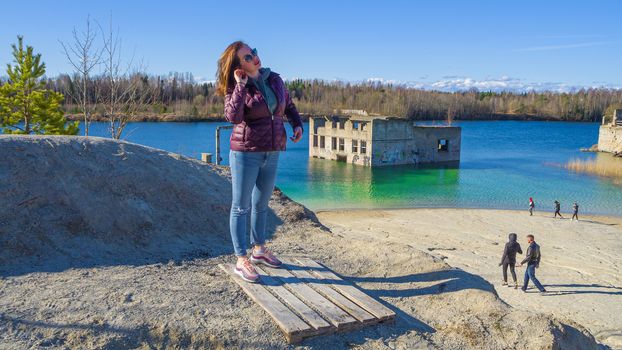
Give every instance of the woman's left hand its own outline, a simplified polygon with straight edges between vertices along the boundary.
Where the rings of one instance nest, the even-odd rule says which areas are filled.
[[[300,127],[296,127],[294,130],[294,136],[289,138],[295,143],[297,143],[302,138],[303,132],[302,128]]]

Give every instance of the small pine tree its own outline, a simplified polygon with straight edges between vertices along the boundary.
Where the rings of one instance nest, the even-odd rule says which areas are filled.
[[[7,65],[8,82],[0,87],[0,118],[4,133],[25,134],[63,134],[74,135],[78,133],[79,122],[67,123],[61,106],[64,96],[60,93],[46,89],[42,78],[45,73],[45,64],[41,62],[41,54],[34,55],[32,46],[27,46],[24,51],[22,36],[18,36],[18,45],[12,44],[15,66]]]

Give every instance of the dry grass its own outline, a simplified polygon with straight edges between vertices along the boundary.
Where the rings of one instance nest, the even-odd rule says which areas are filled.
[[[575,159],[567,163],[565,167],[570,170],[575,172],[591,174],[611,178],[615,180],[613,181],[621,185],[622,181],[622,159],[614,159],[612,156],[610,159],[584,160]]]

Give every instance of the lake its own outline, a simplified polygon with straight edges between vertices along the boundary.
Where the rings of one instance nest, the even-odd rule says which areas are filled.
[[[535,198],[536,210],[551,211],[556,198],[562,205],[562,212],[571,210],[572,202],[577,200],[583,213],[603,214],[622,216],[622,188],[609,180],[590,175],[572,173],[560,166],[573,159],[587,159],[609,156],[605,154],[582,153],[579,149],[597,143],[599,125],[594,123],[496,121],[471,121],[453,123],[462,127],[461,165],[452,168],[403,166],[376,168],[367,168],[325,160],[308,158],[308,133],[297,145],[288,140],[288,150],[282,154],[276,183],[288,196],[314,210],[324,209],[449,207],[470,208],[526,209],[529,197]],[[138,123],[129,123],[124,134],[126,140],[197,158],[204,152],[215,153],[215,127],[228,123],[203,122],[187,123]],[[106,123],[92,123],[91,136],[107,136]],[[230,130],[223,132],[223,163],[228,165],[228,142]]]

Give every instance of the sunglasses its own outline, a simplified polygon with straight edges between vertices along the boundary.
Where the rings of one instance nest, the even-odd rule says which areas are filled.
[[[250,62],[256,57],[258,53],[256,48],[254,48],[250,51],[252,52],[249,54],[244,55],[243,58],[245,62]]]

